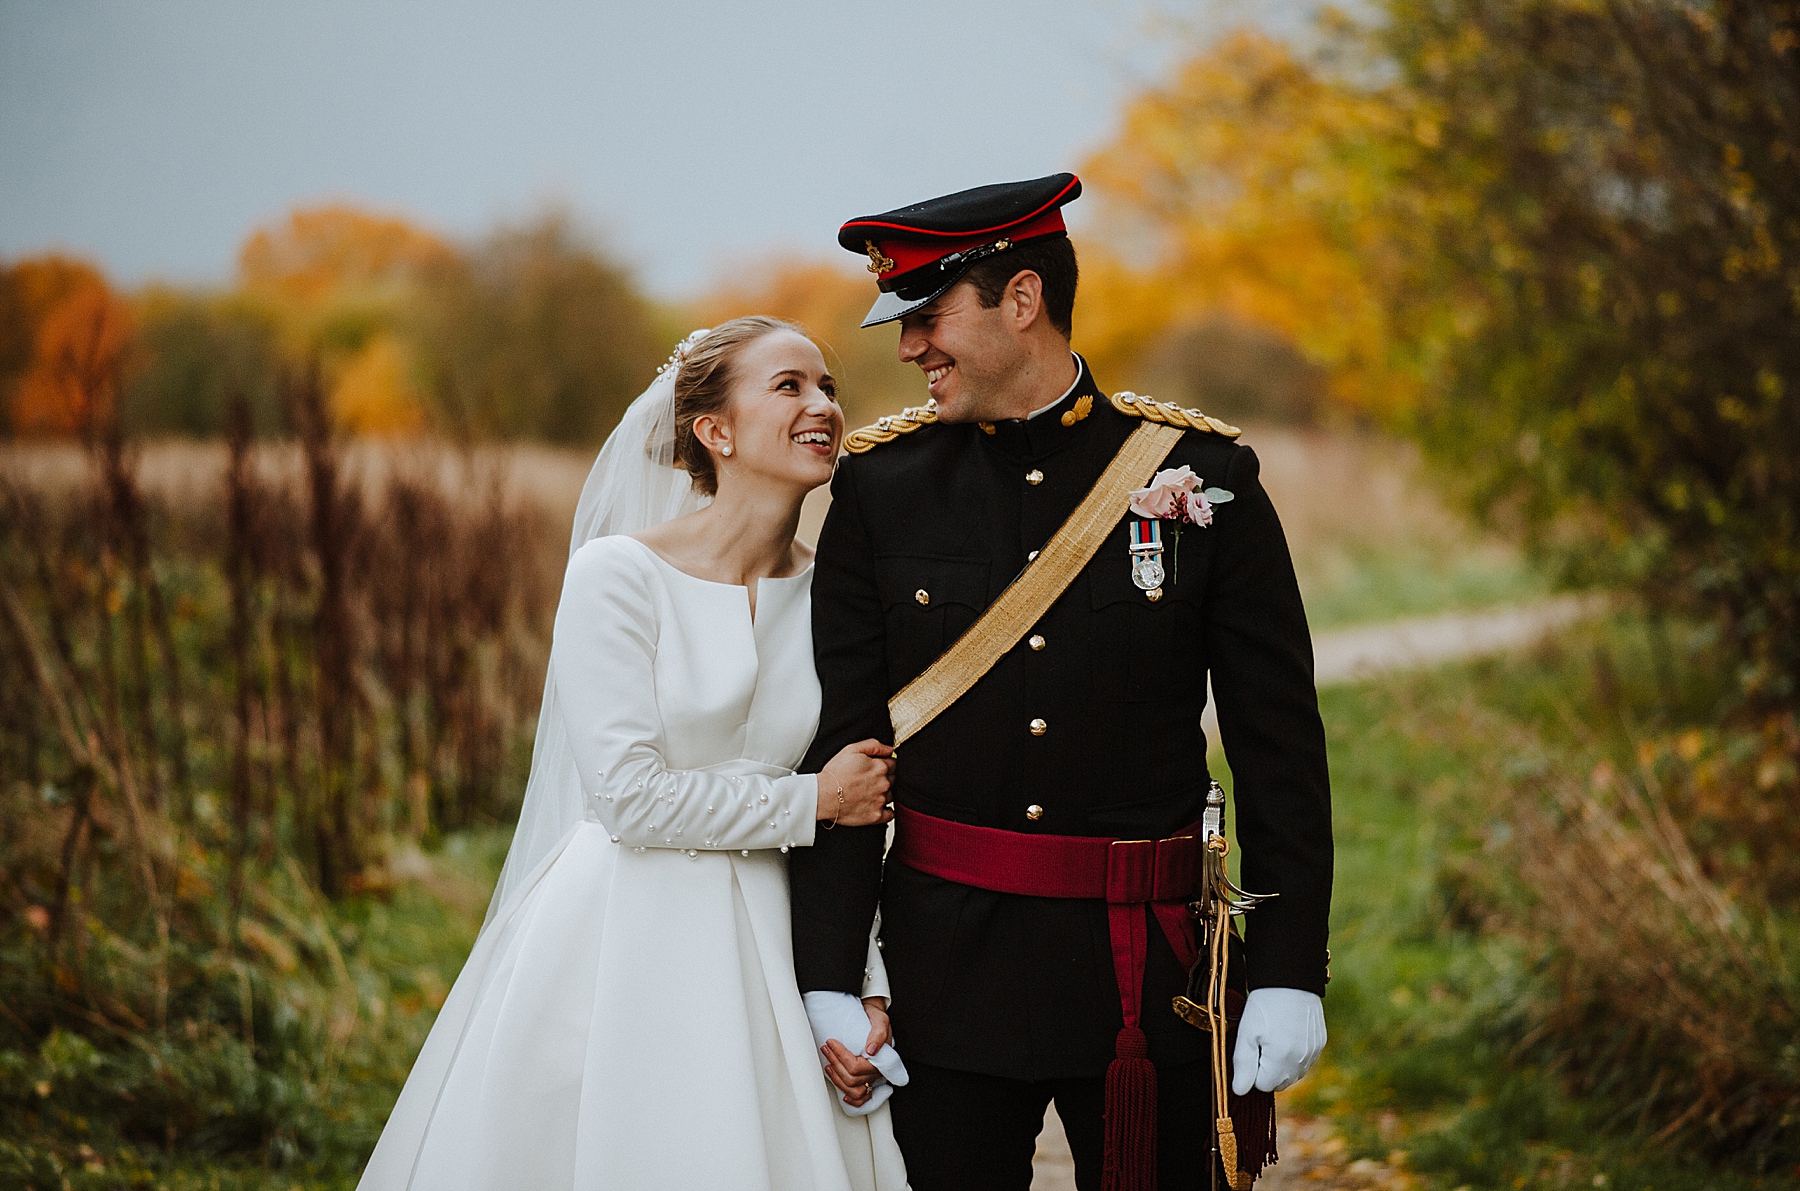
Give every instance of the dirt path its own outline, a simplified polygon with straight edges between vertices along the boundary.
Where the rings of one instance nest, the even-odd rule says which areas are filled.
[[[1529,605],[1424,617],[1341,629],[1318,634],[1314,641],[1316,676],[1319,686],[1355,682],[1384,673],[1496,653],[1530,645],[1545,635],[1600,612],[1606,606],[1603,596],[1565,595]]]
[[[1335,1135],[1327,1119],[1280,1114],[1278,1149],[1282,1159],[1257,1180],[1256,1191],[1412,1191],[1419,1183],[1405,1168],[1405,1154],[1396,1152],[1385,1161],[1348,1160],[1343,1140]],[[1074,1191],[1073,1164],[1060,1120],[1052,1107],[1046,1115],[1044,1132],[1039,1136],[1032,1191]]]
[[[1529,646],[1548,634],[1600,613],[1606,605],[1605,596],[1565,595],[1526,605],[1471,612],[1456,612],[1325,631],[1314,636],[1315,678],[1320,687],[1351,684],[1387,673],[1504,652]],[[1210,741],[1219,740],[1211,690],[1202,723]]]

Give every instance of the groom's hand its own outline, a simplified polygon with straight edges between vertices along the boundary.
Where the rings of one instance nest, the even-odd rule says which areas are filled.
[[[821,1049],[827,1076],[850,1106],[859,1107],[868,1101],[873,1092],[873,1084],[880,1074],[866,1056],[854,1054],[835,1038],[829,1040]]]
[[[1309,991],[1269,986],[1251,991],[1240,1020],[1233,1058],[1232,1092],[1242,1097],[1254,1087],[1269,1092],[1284,1090],[1298,1081],[1315,1062],[1326,1044],[1327,1034],[1321,998]]]

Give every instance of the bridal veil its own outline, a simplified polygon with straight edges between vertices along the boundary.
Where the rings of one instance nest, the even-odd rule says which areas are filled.
[[[674,465],[674,388],[680,362],[709,329],[701,328],[682,339],[646,390],[632,402],[597,456],[578,501],[571,534],[570,557],[590,540],[604,536],[633,534],[703,507],[710,500],[695,490],[689,474]],[[584,818],[584,794],[563,716],[552,668],[546,674],[530,772],[515,833],[484,922],[484,930],[560,840]]]

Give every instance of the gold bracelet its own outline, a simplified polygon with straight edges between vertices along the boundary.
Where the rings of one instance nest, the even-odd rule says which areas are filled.
[[[838,809],[832,820],[825,826],[824,830],[831,830],[837,826],[845,800],[843,796],[843,791],[841,785],[836,788],[836,800],[838,805]]]

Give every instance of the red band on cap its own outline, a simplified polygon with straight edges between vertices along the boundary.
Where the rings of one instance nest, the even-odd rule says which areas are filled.
[[[940,238],[930,243],[920,243],[915,240],[873,240],[882,257],[891,262],[891,267],[882,269],[879,276],[884,281],[932,264],[949,255],[994,243],[999,239],[1018,241],[1064,231],[1066,227],[1060,208],[1056,208],[1004,230],[1003,236],[991,230],[982,233]],[[876,225],[868,225],[873,232]]]

